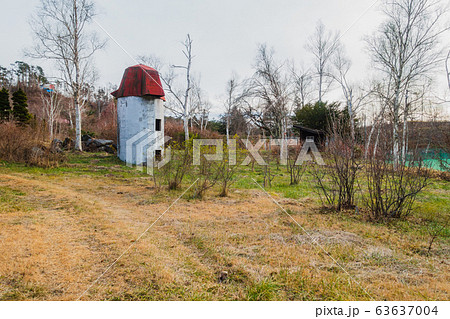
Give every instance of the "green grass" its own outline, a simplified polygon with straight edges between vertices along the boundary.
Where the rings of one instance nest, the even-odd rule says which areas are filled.
[[[0,186],[0,213],[6,213],[20,211],[29,211],[31,208],[25,199],[26,193],[8,187],[4,187]]]
[[[25,173],[33,175],[40,175],[44,174],[49,176],[56,175],[84,175],[101,176],[108,175],[112,177],[127,178],[143,176],[149,176],[133,168],[128,167],[114,155],[108,155],[101,153],[67,153],[67,162],[59,164],[59,166],[50,168],[42,168],[19,163],[0,162],[0,172],[5,171],[12,171],[20,173]]]
[[[27,283],[20,277],[10,279],[0,276],[0,284],[1,284],[7,287],[6,292],[0,295],[0,301],[17,301],[35,299],[39,299],[46,296],[48,293],[46,289],[36,284],[31,283]]]
[[[265,301],[276,300],[278,296],[281,296],[278,292],[281,286],[277,283],[270,279],[264,279],[259,282],[255,283],[249,287],[247,294],[247,301]]]

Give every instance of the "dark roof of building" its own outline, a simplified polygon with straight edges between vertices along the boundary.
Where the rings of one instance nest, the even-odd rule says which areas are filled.
[[[162,87],[160,79],[159,74],[156,70],[150,67],[140,64],[138,65],[132,66],[126,69],[123,76],[119,89],[111,93],[116,98],[131,96],[153,96],[158,97],[164,99],[165,93]]]
[[[317,135],[321,135],[325,134],[325,132],[321,130],[318,130],[305,127],[298,124],[294,124],[293,127],[301,131],[308,133]]]

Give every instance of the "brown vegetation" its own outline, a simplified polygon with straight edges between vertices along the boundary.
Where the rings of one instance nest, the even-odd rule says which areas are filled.
[[[50,167],[57,166],[63,159],[63,155],[52,152],[45,141],[46,141],[46,135],[45,128],[36,123],[30,126],[21,126],[12,121],[0,123],[0,160],[29,164],[30,165],[42,167]]]

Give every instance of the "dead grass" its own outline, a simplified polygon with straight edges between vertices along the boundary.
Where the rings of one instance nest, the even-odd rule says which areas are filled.
[[[203,201],[182,199],[84,296],[84,300],[365,300],[369,298],[328,256],[310,242],[303,232],[259,190],[233,190],[228,198],[220,198],[212,195]],[[55,174],[48,176],[40,173],[20,172],[0,166],[0,300],[74,300],[140,235],[142,231],[162,213],[179,193],[157,192],[149,177],[120,177],[101,174]],[[378,300],[448,300],[450,296],[449,278],[448,245],[446,241],[439,241],[431,258],[420,253],[420,248],[426,246],[427,238],[412,232],[404,232],[388,224],[368,223],[360,217],[345,213],[335,214],[321,212],[318,206],[308,198],[286,199],[274,194],[290,212],[294,218]],[[229,274],[225,280],[218,280],[223,270]]]

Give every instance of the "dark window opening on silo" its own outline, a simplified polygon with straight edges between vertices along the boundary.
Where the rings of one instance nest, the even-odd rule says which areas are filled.
[[[157,131],[161,131],[161,119],[156,119],[156,126],[155,130]]]
[[[155,150],[155,158],[157,161],[161,161],[162,156],[161,151],[162,150]]]

